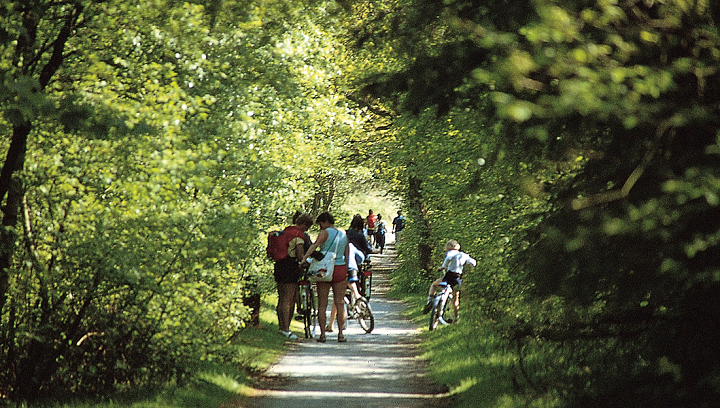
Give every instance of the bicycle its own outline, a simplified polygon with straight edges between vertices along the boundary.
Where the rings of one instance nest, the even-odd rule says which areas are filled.
[[[361,296],[362,296],[369,300],[371,298],[372,284],[372,273],[371,269],[372,267],[369,255],[359,267],[359,271],[358,276],[360,280],[358,283],[358,290]]]
[[[370,333],[374,328],[374,317],[372,313],[372,310],[367,300],[363,298],[358,299],[353,306],[352,297],[352,290],[347,289],[344,298],[345,307],[348,321],[350,319],[357,319],[361,327],[366,333]]]
[[[453,288],[446,282],[443,281],[439,283],[439,290],[435,293],[430,314],[429,330],[432,331],[437,327],[438,323],[447,324],[447,323],[444,319],[444,315],[447,309],[449,303],[448,300],[453,298]]]
[[[303,275],[298,283],[299,287],[298,294],[297,312],[301,315],[304,325],[304,332],[305,338],[313,338],[317,332],[319,327],[318,314],[318,308],[317,297],[314,290],[313,283],[309,281],[306,275]]]

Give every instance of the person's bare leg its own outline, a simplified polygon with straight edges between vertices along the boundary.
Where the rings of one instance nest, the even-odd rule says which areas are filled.
[[[276,310],[277,312],[279,329],[284,332],[288,332],[294,307],[294,302],[297,289],[297,284],[282,283],[277,284],[278,290],[278,304]]]
[[[325,328],[327,323],[326,312],[328,303],[331,284],[323,282],[317,282],[318,302],[318,319],[320,327],[321,333],[321,338],[325,338]]]
[[[331,312],[326,329],[327,332],[332,332],[333,330],[333,325],[337,315],[337,307],[333,300],[333,302],[331,306]]]
[[[459,312],[459,297],[460,291],[455,291],[454,302],[454,316],[456,322],[458,320]]]
[[[345,291],[347,287],[347,280],[332,284],[333,290],[333,297],[334,303],[337,309],[338,337],[339,339],[343,338],[343,331],[345,327],[346,319],[347,319],[346,312],[344,305],[344,299]]]
[[[348,286],[351,290],[353,294],[354,300],[358,300],[361,296],[358,287],[358,283],[354,281],[354,282],[349,283]]]
[[[295,307],[296,299],[298,295],[298,285],[295,283],[289,283],[288,286],[289,295],[286,302],[286,319],[285,326],[288,332],[290,331],[290,326],[294,312]]]
[[[432,283],[429,289],[428,296],[432,296],[435,294],[440,282],[442,281],[442,279],[438,279]]]

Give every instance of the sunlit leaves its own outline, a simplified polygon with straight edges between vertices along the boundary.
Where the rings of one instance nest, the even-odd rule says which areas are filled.
[[[27,303],[48,302],[54,306],[46,317],[44,309],[27,308],[16,318],[23,330],[31,331],[34,319],[53,319],[53,329],[71,341],[102,330],[103,336],[91,336],[105,350],[104,359],[121,362],[122,372],[103,370],[104,360],[93,361],[80,349],[70,358],[50,339],[44,346],[48,356],[63,355],[64,368],[54,389],[94,390],[88,378],[107,371],[107,385],[159,381],[182,375],[186,362],[217,357],[228,340],[245,327],[249,313],[242,299],[271,289],[271,266],[261,255],[265,230],[288,221],[285,216],[303,207],[321,188],[330,188],[341,197],[351,183],[368,175],[365,170],[343,168],[348,148],[360,138],[368,115],[345,98],[353,58],[337,36],[333,5],[322,2],[222,2],[214,11],[192,3],[156,0],[149,2],[126,1],[86,2],[83,23],[68,41],[66,58],[44,94],[37,91],[33,75],[7,76],[1,89],[3,130],[12,122],[32,119],[34,126],[25,166],[28,224],[32,230],[32,260],[20,244],[11,295]],[[12,48],[2,43],[3,67],[13,60]],[[71,328],[61,322],[78,321]]]
[[[431,56],[416,66],[408,59],[405,66],[392,66],[403,78],[374,77],[368,91],[392,101],[419,101],[410,107],[401,103],[391,106],[400,112],[394,131],[399,151],[391,156],[408,165],[406,175],[422,180],[421,192],[432,231],[430,241],[458,237],[472,250],[480,250],[487,273],[474,280],[469,273],[464,291],[484,296],[473,304],[489,319],[473,323],[493,325],[517,344],[520,356],[532,365],[526,378],[533,393],[547,389],[550,395],[571,395],[594,402],[600,394],[613,401],[619,388],[638,401],[653,398],[682,405],[689,389],[717,380],[717,364],[703,362],[718,349],[717,339],[702,331],[706,321],[717,323],[718,291],[718,212],[720,186],[717,182],[718,81],[720,58],[717,16],[706,1],[630,2],[606,0],[595,2],[447,2],[431,24],[395,29],[397,37],[371,36],[364,51],[402,49],[396,45],[404,40],[420,55]],[[699,363],[707,370],[693,382],[642,390],[627,386],[628,380],[657,385],[658,373],[675,374],[678,369],[694,371]],[[443,70],[431,65],[443,46],[452,42],[476,47],[459,47],[442,58],[452,75],[438,75]],[[410,268],[399,273],[414,288],[418,268]],[[494,110],[480,110],[473,103],[488,94]],[[425,2],[397,2],[395,11],[411,3],[424,10]],[[490,116],[486,128],[470,124],[473,117],[479,122]],[[370,20],[377,28],[392,18]],[[392,53],[383,53],[377,67]]]

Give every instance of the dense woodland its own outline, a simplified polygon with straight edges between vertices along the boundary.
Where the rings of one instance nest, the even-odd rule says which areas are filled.
[[[508,387],[492,406],[712,407],[720,400],[720,36],[720,5],[711,0],[443,0],[197,0],[0,0],[0,218],[0,401],[109,396],[119,390],[186,379],[199,361],[237,361],[235,336],[251,323],[250,301],[272,290],[271,264],[263,257],[265,231],[284,224],[298,208],[316,214],[327,209],[342,217],[341,204],[349,191],[379,182],[401,197],[410,223],[399,249],[404,264],[393,277],[396,290],[423,293],[434,276],[445,239],[454,238],[480,262],[466,278],[455,348],[496,373]],[[468,383],[458,394],[468,401],[484,387],[468,367]]]

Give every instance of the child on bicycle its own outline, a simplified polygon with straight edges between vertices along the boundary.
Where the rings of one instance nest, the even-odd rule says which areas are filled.
[[[446,282],[453,288],[454,294],[454,321],[457,322],[459,315],[459,297],[462,273],[464,265],[469,264],[476,267],[477,261],[464,252],[461,252],[459,243],[455,240],[449,240],[445,246],[446,255],[442,264],[437,270],[445,270],[445,275],[432,283],[429,289],[427,302],[423,310],[423,314],[429,313],[433,304],[432,300],[435,293],[441,282]]]

